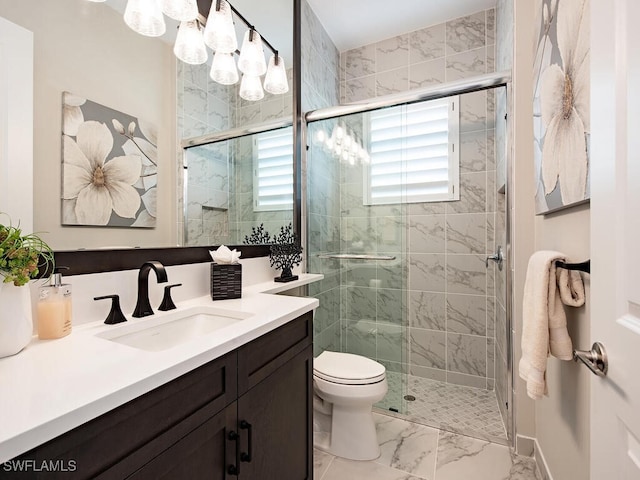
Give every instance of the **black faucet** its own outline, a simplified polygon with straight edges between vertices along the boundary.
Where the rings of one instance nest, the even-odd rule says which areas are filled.
[[[132,317],[142,317],[155,314],[154,313],[150,304],[148,292],[148,278],[150,270],[154,269],[157,279],[157,283],[164,283],[168,281],[166,270],[162,264],[158,261],[147,261],[140,268],[138,278],[138,291],[137,302]]]

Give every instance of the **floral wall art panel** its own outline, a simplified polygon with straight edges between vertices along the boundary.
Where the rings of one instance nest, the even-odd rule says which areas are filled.
[[[536,21],[534,77],[534,151],[536,180],[536,214],[543,214],[588,201],[590,194],[589,182],[590,94],[590,35],[589,0],[536,0],[538,4],[538,17]]]
[[[117,227],[142,227],[153,228],[156,224],[157,166],[157,130],[153,124],[64,91],[63,95],[62,148],[62,225],[73,225]]]

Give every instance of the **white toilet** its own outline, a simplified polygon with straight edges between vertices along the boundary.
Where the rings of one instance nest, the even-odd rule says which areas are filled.
[[[380,453],[372,411],[373,404],[383,399],[388,389],[384,365],[360,355],[325,351],[314,359],[313,373],[314,381],[314,447],[340,457],[356,460],[372,460],[378,458]]]

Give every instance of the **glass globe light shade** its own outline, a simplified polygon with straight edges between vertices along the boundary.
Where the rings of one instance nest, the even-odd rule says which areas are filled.
[[[287,76],[285,67],[284,60],[281,56],[273,54],[270,58],[264,82],[264,89],[271,94],[283,94],[288,92],[289,88],[287,80]],[[275,63],[277,58],[277,64]]]
[[[213,0],[206,24],[204,34],[205,43],[216,52],[227,53],[232,53],[237,50],[238,44],[232,17],[232,9],[226,0],[220,0],[220,9],[216,11],[217,1]]]
[[[264,93],[261,82],[259,76],[255,76],[244,74],[241,82],[239,94],[241,98],[250,101],[255,101],[260,100],[264,97]]]
[[[211,78],[218,83],[225,85],[231,85],[237,83],[239,77],[234,58],[232,53],[224,53],[217,51],[214,55],[212,63],[212,67],[210,73]]]
[[[199,13],[196,0],[162,0],[162,10],[164,14],[178,21],[185,22],[197,19]]]
[[[166,30],[166,26],[160,6],[157,0],[128,0],[124,15],[124,21],[134,31],[142,35],[152,37],[162,36]]]
[[[194,65],[202,64],[207,61],[208,56],[199,24],[197,20],[181,22],[174,47],[174,54],[181,60],[186,63]]]
[[[256,77],[265,74],[267,68],[265,60],[263,46],[261,38],[257,31],[249,29],[245,33],[239,60],[238,63],[238,69],[245,74]]]

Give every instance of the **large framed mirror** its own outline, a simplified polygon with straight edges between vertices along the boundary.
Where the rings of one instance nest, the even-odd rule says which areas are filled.
[[[0,16],[34,33],[34,130],[33,177],[34,198],[33,226],[72,269],[72,273],[91,271],[91,267],[73,268],[76,263],[87,263],[87,251],[94,257],[133,257],[169,249],[170,264],[196,261],[204,247],[222,243],[241,244],[243,234],[225,236],[214,230],[192,242],[186,235],[189,223],[195,233],[213,225],[204,217],[185,216],[183,140],[276,120],[292,123],[295,86],[293,80],[294,0],[277,0],[266,5],[256,0],[232,0],[233,7],[278,51],[289,72],[289,92],[281,95],[266,94],[260,101],[246,101],[239,96],[239,84],[227,86],[218,84],[209,77],[213,53],[208,49],[208,63],[190,66],[174,57],[173,47],[179,23],[166,17],[166,34],[157,38],[145,37],[131,30],[122,19],[127,0],[108,0],[103,3],[80,0],[53,2],[0,0]],[[138,149],[145,155],[139,179],[130,183],[141,199],[135,213],[128,212],[126,222],[119,222],[115,207],[107,225],[83,224],[80,218],[64,214],[77,208],[77,198],[60,199],[68,194],[63,191],[65,162],[73,163],[73,156],[82,154],[92,166],[128,154],[123,135],[148,141]],[[67,127],[81,121],[99,121],[108,129],[98,151]],[[96,117],[89,104],[123,113],[137,123],[133,134],[125,121],[118,121],[124,130],[124,135],[106,113]],[[300,224],[289,207],[289,217],[278,213],[278,222]],[[106,207],[103,200],[91,199],[81,210]],[[211,0],[198,0],[201,17],[207,17]],[[239,17],[234,17],[240,46],[245,28]],[[85,180],[88,185],[107,181],[95,172]],[[246,249],[249,256],[269,254],[267,248]],[[236,184],[229,182],[226,196],[236,199]],[[240,167],[238,157],[229,155],[226,164]],[[110,192],[112,205],[120,201],[117,188]],[[72,149],[64,149],[65,135],[75,142]],[[220,175],[212,167],[208,169],[214,179]],[[109,269],[102,260],[96,271]],[[265,59],[268,63],[271,53],[265,45]],[[208,178],[204,176],[197,179],[205,186]]]

